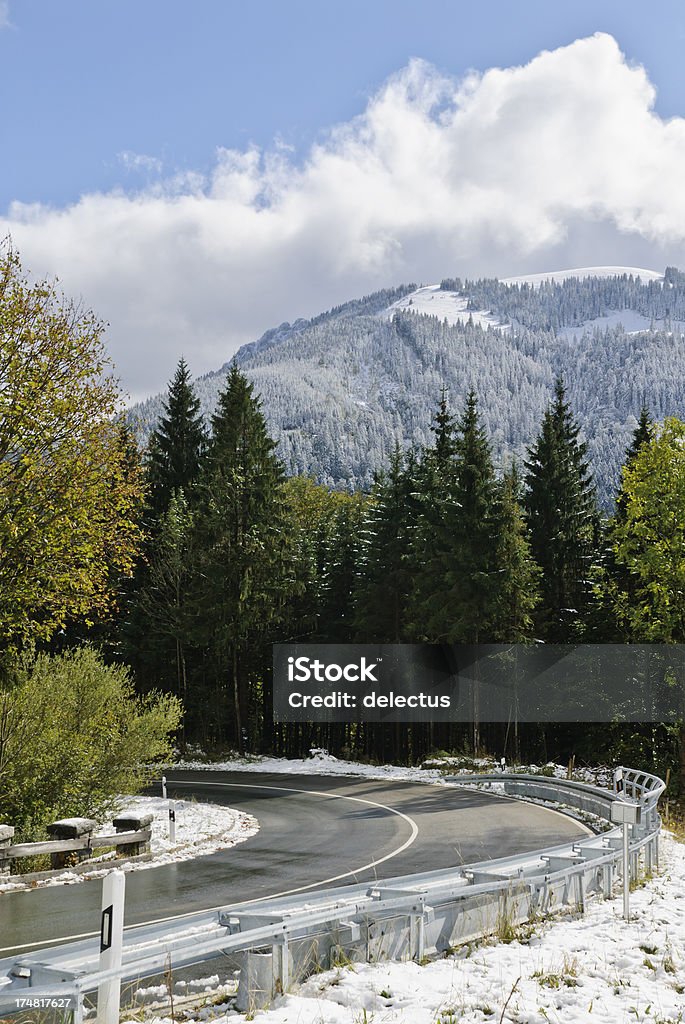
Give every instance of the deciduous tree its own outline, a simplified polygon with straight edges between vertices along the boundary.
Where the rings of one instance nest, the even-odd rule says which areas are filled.
[[[137,515],[141,493],[140,474],[131,470],[129,452],[115,419],[120,403],[118,385],[109,368],[102,341],[103,326],[94,315],[61,296],[53,283],[28,283],[16,254],[6,247],[0,258],[0,643],[6,650],[50,635],[71,618],[99,614],[112,604],[112,580],[131,571],[139,538]]]

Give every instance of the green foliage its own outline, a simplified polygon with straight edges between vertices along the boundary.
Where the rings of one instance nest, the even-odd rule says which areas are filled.
[[[324,581],[326,553],[329,549],[338,513],[345,505],[359,499],[345,493],[332,491],[308,477],[290,477],[281,485],[291,568],[291,593],[285,608],[282,635],[295,641],[310,637],[316,630],[320,615]]]
[[[259,689],[269,662],[268,644],[282,618],[290,581],[290,556],[286,509],[282,487],[284,473],[252,387],[234,364],[212,420],[212,433],[200,481],[194,535],[198,554],[194,568],[193,595],[195,614],[193,628],[195,641],[209,652],[209,668],[223,690],[219,699],[225,708],[228,699],[232,719],[229,733],[243,750],[251,719],[250,706],[255,704],[270,714],[270,700],[263,700]],[[230,680],[227,692],[224,680]]]
[[[23,839],[36,838],[48,821],[67,816],[90,816],[101,819],[112,811],[120,794],[135,793],[155,775],[154,763],[171,757],[170,735],[178,728],[183,710],[177,697],[154,694],[136,698],[128,671],[122,666],[106,665],[92,648],[84,647],[57,657],[42,655],[19,669],[11,687],[0,691],[0,819],[14,824]]]
[[[418,507],[414,494],[416,466],[414,456],[405,457],[396,446],[386,473],[380,474],[375,483],[360,531],[359,560],[359,579],[355,603],[356,630],[359,641],[400,643],[408,639],[406,624],[407,614],[407,600],[412,584],[410,552],[417,521]]]
[[[500,566],[495,559],[505,551],[498,548],[497,487],[489,444],[479,418],[476,397],[473,392],[468,395],[463,414],[456,427],[448,413],[443,395],[434,423],[435,445],[425,453],[417,479],[420,513],[413,553],[414,583],[410,613],[415,636],[434,642],[461,643],[485,642],[492,637]]]
[[[111,608],[113,580],[131,573],[139,537],[137,518],[141,496],[140,472],[131,464],[129,445],[113,417],[120,407],[117,383],[109,373],[101,338],[104,326],[90,313],[61,297],[51,283],[30,284],[24,279],[17,255],[6,248],[0,256],[0,648],[15,648],[49,636],[72,618],[101,614]]]
[[[142,640],[140,654],[144,661],[156,663],[157,677],[164,689],[176,692],[185,702],[187,696],[186,659],[185,650],[189,633],[187,594],[192,574],[192,548],[191,544],[193,519],[183,489],[173,491],[167,508],[158,519],[154,538],[151,542],[144,582],[135,602],[136,629]]]
[[[337,642],[344,643],[353,641],[355,637],[355,598],[359,577],[359,537],[364,511],[364,503],[360,495],[341,504],[334,514],[331,530],[324,544],[323,555],[323,566],[317,634],[317,641],[333,643]]]
[[[530,541],[520,500],[518,476],[514,468],[498,484],[495,512],[496,524],[495,561],[497,574],[493,605],[492,639],[496,642],[519,643],[531,640],[533,627],[533,613],[540,600],[539,590],[541,571],[532,558]]]
[[[597,525],[594,490],[586,459],[587,445],[579,439],[579,429],[572,416],[562,380],[557,379],[554,400],[544,416],[539,437],[530,449],[526,463],[526,506],[533,557],[541,569],[541,600],[536,613],[537,634],[540,639],[559,643],[570,642],[576,635],[590,601],[589,570],[594,551]]]
[[[655,643],[683,643],[685,639],[685,561],[682,556],[685,545],[685,423],[671,417],[653,431],[650,441],[642,443],[624,469],[622,480],[622,513],[615,521],[612,533],[614,555],[617,565],[626,570],[618,580],[608,581],[607,586],[617,619],[629,639]],[[627,576],[631,586],[621,586]]]
[[[207,438],[199,403],[192,385],[187,365],[183,358],[179,361],[174,377],[170,383],[160,422],[150,437],[148,460],[148,473],[150,485],[150,503],[154,512],[161,515],[166,511],[174,494],[182,490],[188,499],[199,475]]]

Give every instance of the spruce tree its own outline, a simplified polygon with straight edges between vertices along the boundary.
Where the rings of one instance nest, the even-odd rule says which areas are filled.
[[[455,547],[447,578],[451,585],[452,596],[451,611],[456,618],[450,638],[453,642],[476,643],[488,640],[491,636],[495,582],[493,578],[496,528],[494,515],[495,509],[496,484],[490,446],[480,421],[475,393],[471,391],[467,397],[464,411],[458,425],[459,430],[456,455],[456,488]]]
[[[152,511],[158,515],[165,512],[174,493],[182,489],[188,501],[191,497],[194,485],[197,481],[207,439],[199,402],[192,385],[185,360],[181,357],[173,378],[168,387],[167,398],[163,406],[164,414],[151,436],[148,454],[149,500]]]
[[[496,527],[495,558],[497,584],[494,597],[492,640],[498,643],[524,643],[531,639],[533,631],[533,613],[540,599],[539,591],[540,569],[533,560],[524,513],[522,508],[518,473],[515,465],[498,483],[495,516]]]
[[[435,438],[433,445],[424,451],[416,469],[413,496],[416,508],[416,520],[409,551],[408,563],[411,587],[408,597],[406,631],[408,638],[413,642],[447,642],[452,621],[445,604],[445,570],[453,551],[454,518],[457,511],[455,494],[456,486],[456,426],[448,407],[444,387],[431,428]]]
[[[594,488],[586,457],[587,445],[579,439],[579,431],[567,402],[563,380],[557,379],[555,386],[554,399],[544,416],[539,437],[528,452],[525,481],[527,489],[525,502],[533,557],[541,569],[541,601],[536,614],[536,632],[539,639],[559,643],[569,642],[577,636],[587,614],[591,596],[590,567],[596,542],[597,518]]]
[[[626,503],[626,494],[623,482],[625,471],[631,467],[643,445],[649,442],[652,436],[654,424],[646,404],[643,404],[638,421],[632,437],[631,443],[626,453],[622,470],[622,480],[616,500],[616,520],[621,522],[625,519]]]
[[[317,642],[348,643],[355,639],[355,598],[359,576],[359,535],[363,512],[363,502],[357,497],[349,497],[336,511],[331,532],[325,542],[324,551],[320,610],[317,637]]]
[[[158,529],[149,554],[147,578],[136,603],[136,615],[140,632],[144,638],[139,654],[153,676],[155,684],[167,691],[175,692],[182,700],[190,717],[183,725],[192,728],[193,701],[188,702],[186,652],[188,633],[187,595],[192,563],[190,548],[192,529],[192,517],[183,490],[179,489],[172,494],[168,507],[159,520]]]
[[[409,555],[416,522],[416,505],[413,479],[415,464],[413,456],[406,457],[396,445],[387,472],[379,474],[374,485],[361,531],[361,540],[359,554],[360,578],[356,600],[356,633],[361,642],[398,643],[407,642],[406,625],[407,601],[412,582],[412,573]]]
[[[243,750],[248,737],[255,738],[263,715],[266,733],[270,732],[269,645],[282,614],[287,592],[288,533],[282,485],[283,471],[252,385],[233,364],[212,419],[210,441],[200,483],[200,496],[196,520],[196,542],[199,554],[195,580],[195,637],[206,650],[205,674],[213,680],[214,694],[232,712],[227,735]]]
[[[425,455],[418,478],[420,516],[413,556],[415,582],[411,611],[414,630],[419,637],[433,642],[476,643],[487,640],[492,609],[495,477],[489,444],[480,422],[475,393],[467,395],[464,412],[456,427],[447,410],[443,394],[434,426],[435,444]]]

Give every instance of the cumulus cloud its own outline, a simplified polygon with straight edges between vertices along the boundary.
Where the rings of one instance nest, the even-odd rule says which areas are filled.
[[[526,65],[450,79],[418,59],[390,78],[356,119],[336,127],[297,164],[284,146],[268,151],[219,149],[211,176],[188,174],[158,181],[142,190],[86,195],[64,210],[14,203],[4,223],[27,266],[40,273],[58,274],[66,290],[79,295],[110,322],[110,349],[127,388],[136,395],[160,388],[182,351],[196,373],[219,367],[239,345],[276,323],[312,313],[374,288],[410,280],[427,282],[448,275],[499,274],[601,263],[662,266],[685,255],[685,194],[680,181],[685,158],[685,118],[664,121],[654,111],[655,92],[643,67],[629,65],[612,36],[599,34],[534,58]]]

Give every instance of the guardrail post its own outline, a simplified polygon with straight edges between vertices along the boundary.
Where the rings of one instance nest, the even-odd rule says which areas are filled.
[[[629,834],[629,825],[625,821],[622,826],[623,830],[623,850],[622,854],[623,874],[623,915],[625,920],[629,920],[630,916],[629,905],[630,869]]]
[[[274,978],[273,948],[269,950],[262,948],[253,949],[243,951],[238,989],[236,997],[236,1008],[241,1012],[253,1013],[257,1010],[266,1008],[273,998]]]
[[[120,871],[114,871],[103,878],[102,895],[102,908],[100,946],[100,970],[107,970],[121,967],[122,959],[124,907],[125,891],[125,874]],[[97,1024],[118,1024],[120,1008],[120,978],[115,978],[101,983],[98,988],[97,1013]]]
[[[80,992],[79,992],[72,1011],[72,1024],[83,1024],[83,998]]]
[[[280,992],[285,994],[290,984],[290,963],[288,935],[285,931],[282,941],[273,949],[278,950],[277,957],[273,958],[278,962],[278,974],[274,973],[274,987],[278,990],[280,984]]]
[[[425,913],[414,915],[413,920],[415,924],[415,948],[414,959],[420,962],[424,959],[425,953]]]
[[[576,888],[577,904],[581,913],[584,913],[586,909],[585,896],[585,882],[584,871],[582,870],[576,873]]]

